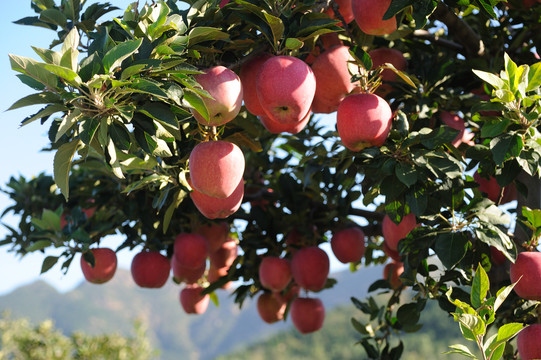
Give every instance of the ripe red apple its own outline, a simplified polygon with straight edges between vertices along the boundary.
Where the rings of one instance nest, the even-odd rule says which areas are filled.
[[[210,260],[211,266],[218,268],[229,268],[234,262],[237,256],[238,251],[238,247],[236,242],[233,238],[229,238],[226,242],[223,243],[219,249],[214,252],[210,252]]]
[[[205,237],[209,244],[209,252],[213,252],[217,251],[228,238],[229,232],[229,223],[222,221],[220,222],[213,222],[206,224],[202,224],[198,226],[195,230],[195,232]]]
[[[242,177],[234,192],[229,197],[221,198],[211,197],[200,192],[194,188],[190,193],[190,197],[195,205],[202,215],[209,219],[225,219],[237,211],[241,206],[244,195],[244,182]]]
[[[476,171],[473,176],[474,180],[479,184],[479,190],[487,195],[489,199],[495,202],[498,200],[501,191],[501,187],[499,186],[495,177],[491,177],[487,179],[483,177]],[[504,204],[516,200],[516,189],[514,185],[510,184],[504,188],[503,196],[499,204]]]
[[[249,112],[257,116],[266,114],[264,110],[261,106],[257,93],[256,87],[258,74],[262,66],[272,55],[268,53],[263,53],[254,57],[242,65],[239,74],[243,87],[244,101],[244,105]]]
[[[176,236],[174,244],[174,255],[179,265],[185,267],[193,269],[198,269],[205,262],[208,255],[208,241],[201,235],[193,233],[182,233]]]
[[[379,48],[372,50],[368,53],[372,60],[373,65],[372,70],[386,63],[390,63],[397,69],[402,71],[406,70],[407,66],[407,61],[404,56],[402,52],[396,49],[388,48]],[[381,74],[381,79],[386,82],[396,81],[398,75],[393,71],[389,69],[384,69]]]
[[[355,84],[351,82],[351,75],[348,69],[348,61],[352,61],[353,59],[349,52],[348,46],[335,46],[323,52],[317,57],[312,65],[312,69],[316,80],[316,90],[313,102],[312,107],[325,113],[330,113],[336,111],[342,100],[355,89]]]
[[[232,195],[237,188],[243,176],[245,165],[244,155],[238,146],[226,141],[220,140],[218,141],[208,141],[200,143],[194,147],[189,158],[189,164],[190,178],[192,186],[200,192],[206,195],[217,198],[226,198]]]
[[[461,143],[465,143],[472,146],[476,144],[471,140],[474,136],[473,134],[465,129],[465,123],[463,119],[455,113],[451,113],[443,110],[440,114],[442,121],[448,126],[456,130],[460,131],[452,142],[452,146],[458,147]]]
[[[333,19],[335,18],[335,14],[333,8],[333,3],[336,3],[338,6],[338,10],[340,14],[344,19],[347,24],[348,24],[355,19],[354,18],[352,7],[352,1],[350,0],[332,0],[330,5],[329,7],[325,12],[329,17]]]
[[[169,277],[171,266],[168,258],[157,251],[144,251],[135,255],[131,264],[131,273],[135,283],[140,287],[149,288],[161,288],[166,282]]]
[[[287,303],[282,301],[279,297],[272,293],[263,293],[258,297],[257,304],[257,309],[261,319],[267,323],[271,324],[283,319],[285,312]]]
[[[173,276],[175,280],[179,282],[183,282],[187,284],[194,284],[198,282],[203,276],[205,272],[207,266],[206,261],[198,268],[193,269],[182,266],[178,264],[178,261],[174,255],[171,259],[171,267],[173,272]]]
[[[517,295],[525,299],[541,301],[541,252],[521,252],[518,256],[514,264],[510,264],[510,278],[512,283],[519,281],[515,286],[514,289]]]
[[[191,110],[195,118],[200,124],[208,126],[220,126],[230,121],[235,118],[241,109],[243,96],[243,88],[239,77],[231,70],[222,66],[217,66],[204,70],[204,74],[198,74],[194,76],[195,80],[212,96],[212,99],[203,97],[203,101],[209,112],[209,122],[203,116],[194,109]]]
[[[214,283],[215,282],[221,278],[228,275],[228,270],[230,269],[226,267],[220,268],[215,267],[211,265],[207,274],[207,279],[210,283]],[[222,285],[222,289],[228,289],[232,286],[232,282],[230,281]]]
[[[205,312],[208,306],[210,298],[208,294],[206,295],[202,295],[201,292],[205,289],[198,285],[189,285],[180,291],[180,300],[182,307],[187,314],[201,314]]]
[[[340,104],[337,111],[337,129],[340,137],[344,145],[349,149],[353,151],[359,151],[367,147],[374,146],[381,146],[386,140],[390,130],[393,115],[388,103],[384,99],[377,95],[373,94],[364,93],[362,94],[355,94],[347,96]]]
[[[316,82],[314,75],[310,67],[300,59],[289,56],[274,56],[267,60],[262,66],[258,74],[256,87],[259,100],[262,107],[268,117],[282,124],[293,124],[301,122],[309,112],[315,94]]]
[[[395,224],[388,215],[385,216],[382,223],[382,231],[385,242],[390,249],[394,251],[398,251],[398,242],[402,239],[406,237],[412,229],[413,230],[417,225],[415,214],[411,213],[403,217],[403,218],[399,224]]]
[[[316,246],[311,246],[300,249],[295,252],[291,261],[291,270],[293,278],[298,285],[307,290],[316,291],[323,289],[328,276],[330,263],[329,258],[325,251]]]
[[[262,286],[274,292],[279,292],[285,289],[290,282],[292,277],[290,262],[286,259],[272,256],[265,256],[262,260],[259,267],[259,278]]]
[[[491,259],[493,264],[496,265],[500,265],[504,264],[507,260],[507,258],[501,251],[496,248],[492,246],[490,248]]]
[[[308,123],[311,117],[311,111],[308,111],[305,117],[300,122],[291,124],[284,124],[277,121],[265,115],[260,115],[259,118],[264,127],[271,133],[276,134],[280,133],[285,132],[293,134],[296,134],[303,130]]]
[[[306,334],[317,331],[323,326],[325,315],[325,309],[323,304],[319,298],[304,298],[298,297],[291,303],[290,316],[295,327],[301,334]]]
[[[93,266],[81,256],[80,265],[85,279],[90,282],[95,284],[99,284],[107,282],[114,276],[117,266],[117,257],[115,252],[108,248],[97,248],[88,250],[94,255],[94,266]]]
[[[390,283],[392,289],[398,289],[402,286],[402,282],[399,277],[404,271],[404,267],[402,262],[396,261],[387,264],[384,268],[383,274],[383,278]]]
[[[517,336],[517,346],[520,359],[524,360],[528,360],[541,359],[541,341],[539,341],[541,338],[541,324],[531,324],[519,332]]]
[[[383,244],[383,250],[385,254],[393,260],[398,261],[402,260],[401,259],[399,252],[394,250],[390,249],[386,241],[384,241]]]
[[[395,16],[387,20],[383,20],[384,15],[390,6],[391,0],[380,0],[376,1],[372,0],[351,0],[353,13],[357,24],[363,32],[369,35],[385,35],[394,32],[397,28],[397,24]]]
[[[334,234],[331,239],[331,247],[334,254],[339,261],[343,263],[347,263],[360,261],[364,255],[365,249],[365,235],[361,228],[357,227],[352,227],[350,228],[342,229]]]

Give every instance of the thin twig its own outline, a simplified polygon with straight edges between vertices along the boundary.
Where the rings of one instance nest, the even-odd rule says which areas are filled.
[[[440,38],[440,37],[425,30],[415,30],[412,35],[417,38],[430,41],[431,42],[461,53],[465,52],[464,51],[464,46],[460,44],[446,39]]]

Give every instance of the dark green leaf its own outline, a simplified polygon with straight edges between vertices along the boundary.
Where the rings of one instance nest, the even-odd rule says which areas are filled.
[[[57,29],[57,26],[53,24],[47,23],[40,20],[38,16],[34,16],[32,17],[25,17],[16,21],[14,21],[15,24],[26,25],[36,26],[50,29],[55,30]]]
[[[146,103],[142,106],[138,108],[139,111],[159,122],[170,126],[175,129],[179,129],[179,124],[174,113],[171,110],[170,106],[163,103],[151,102],[153,103]]]
[[[114,144],[118,149],[123,150],[129,150],[131,143],[130,135],[128,131],[124,125],[115,122],[109,126],[109,134]]]
[[[35,114],[32,115],[24,119],[20,126],[22,126],[26,125],[38,119],[45,118],[46,118],[53,114],[60,112],[66,111],[68,109],[62,104],[51,104],[42,109]]]
[[[103,58],[102,62],[106,73],[113,71],[119,66],[120,66],[123,60],[134,54],[141,45],[143,40],[141,37],[140,39],[136,40],[129,40],[121,43],[117,45],[107,52]]]
[[[438,235],[436,239],[434,250],[436,254],[444,266],[449,269],[453,267],[466,255],[468,240],[465,234],[456,232],[452,233],[443,233]]]
[[[7,110],[11,110],[23,107],[28,106],[39,104],[61,103],[61,98],[56,94],[49,92],[44,92],[40,93],[32,94],[18,100]]]
[[[189,45],[190,47],[196,44],[206,41],[215,40],[213,41],[228,39],[230,35],[225,32],[223,32],[219,29],[210,27],[199,26],[194,28],[190,31],[189,38]]]
[[[399,162],[395,168],[395,173],[399,180],[404,184],[409,187],[417,182],[417,172],[415,167],[409,163]]]
[[[42,274],[46,272],[52,268],[57,262],[59,258],[58,256],[47,256],[43,261],[41,269],[40,274]]]
[[[501,165],[505,161],[515,157],[519,156],[524,146],[524,143],[521,136],[516,134],[505,134],[501,136],[493,139],[492,139],[490,143],[490,147],[493,155],[494,160],[497,165]]]
[[[494,10],[492,3],[490,0],[476,0],[476,2],[480,5],[480,9],[484,10],[485,13],[494,19],[498,19],[498,17]]]
[[[92,118],[86,118],[81,122],[82,130],[80,136],[81,141],[86,145],[90,145],[100,123],[100,121],[99,117],[94,117]]]
[[[41,21],[57,25],[64,28],[67,24],[67,18],[60,10],[52,8],[51,9],[47,9],[41,12],[39,17]]]
[[[25,251],[30,252],[41,250],[52,245],[52,241],[50,240],[39,240],[41,241],[37,241],[31,245],[26,248],[25,247]]]

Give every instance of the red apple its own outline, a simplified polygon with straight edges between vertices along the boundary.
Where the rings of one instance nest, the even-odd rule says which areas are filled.
[[[114,276],[117,266],[117,257],[115,252],[108,248],[96,248],[88,250],[93,254],[94,260],[94,266],[93,266],[81,256],[80,264],[84,276],[86,280],[92,283],[99,284],[107,282]]]
[[[314,291],[318,291],[324,288],[328,276],[330,263],[329,258],[325,251],[316,246],[311,246],[300,249],[295,252],[291,261],[291,270],[293,278],[298,285],[307,290]]]
[[[501,251],[496,248],[492,246],[490,246],[490,251],[492,263],[495,265],[500,265],[504,264],[507,260],[507,258]]]
[[[285,289],[290,282],[292,277],[290,262],[286,259],[272,256],[265,256],[261,262],[259,268],[259,278],[262,286],[274,292],[279,292]]]
[[[395,16],[387,20],[383,20],[383,16],[387,11],[391,3],[391,0],[380,0],[376,1],[372,0],[351,0],[353,13],[357,24],[363,32],[369,35],[385,35],[394,32],[397,28],[397,24]]]
[[[131,273],[135,283],[140,287],[149,288],[161,288],[166,282],[169,277],[171,266],[168,258],[157,251],[144,251],[135,255],[131,264]]]
[[[262,66],[272,55],[268,53],[263,53],[254,57],[242,65],[239,75],[243,86],[244,104],[247,110],[254,115],[258,116],[266,114],[264,110],[261,106],[257,93],[256,87],[258,74]]]
[[[390,130],[393,115],[388,103],[384,99],[377,95],[373,94],[364,93],[362,94],[355,94],[347,96],[339,105],[337,113],[337,129],[340,137],[344,145],[349,149],[353,151],[359,151],[367,147],[374,146],[381,146],[386,140]]]
[[[351,227],[336,232],[331,239],[331,247],[334,254],[339,261],[343,263],[357,262],[361,260],[365,251],[365,235],[361,228],[357,227]]]
[[[238,247],[236,241],[230,237],[226,242],[224,242],[218,250],[210,253],[210,260],[211,266],[218,268],[229,268],[234,262],[237,256],[238,251]]]
[[[368,51],[373,63],[372,70],[386,63],[390,63],[397,69],[402,71],[406,70],[407,66],[407,61],[404,56],[402,52],[398,50],[390,48],[380,48]],[[384,69],[381,74],[381,79],[386,82],[396,81],[398,75],[393,71],[389,69]]]
[[[208,141],[200,143],[194,147],[189,158],[189,164],[190,178],[192,186],[200,192],[206,195],[217,198],[226,198],[232,195],[237,188],[243,176],[245,165],[245,161],[243,153],[237,145],[226,141],[221,140],[219,141]]]
[[[176,236],[174,244],[174,255],[179,265],[185,267],[193,269],[198,269],[205,262],[208,255],[208,241],[201,235],[193,233],[182,233]]]
[[[198,226],[195,230],[195,232],[205,237],[209,244],[209,252],[213,252],[217,251],[228,238],[229,232],[229,223],[222,221],[220,222],[211,222],[207,224],[202,224]]]
[[[404,267],[402,262],[396,261],[387,264],[384,268],[383,274],[383,278],[390,283],[392,289],[398,289],[402,286],[402,282],[399,277],[404,271]]]
[[[316,80],[316,90],[312,107],[318,110],[324,109],[323,113],[330,113],[336,111],[342,100],[350,93],[354,90],[355,86],[351,81],[351,75],[348,69],[348,61],[352,61],[353,59],[349,52],[348,46],[335,46],[323,52],[317,57],[312,65],[312,69]]]
[[[198,282],[203,276],[205,272],[207,266],[206,261],[198,268],[193,269],[182,266],[178,263],[178,261],[174,255],[171,259],[171,267],[173,272],[173,276],[175,280],[179,282],[183,282],[187,284],[194,284]]]
[[[403,217],[403,218],[399,224],[395,224],[388,215],[385,216],[382,223],[382,231],[385,242],[390,249],[394,251],[398,251],[398,242],[402,239],[406,237],[412,229],[413,230],[417,225],[415,214],[411,213]]]
[[[205,195],[194,188],[190,193],[190,197],[195,205],[202,215],[209,219],[225,219],[237,211],[241,206],[244,195],[244,182],[242,178],[234,192],[229,197],[223,198],[217,198]]]
[[[226,267],[220,268],[215,267],[211,265],[207,274],[207,279],[210,283],[214,283],[215,282],[221,278],[228,275],[228,270],[230,269]],[[222,289],[227,289],[231,287],[233,282],[229,281],[222,286]]]
[[[282,124],[295,124],[301,122],[309,112],[315,94],[316,82],[314,75],[310,67],[301,60],[290,56],[274,56],[267,60],[262,66],[258,74],[256,87],[259,100],[261,105],[265,112],[266,116]]]
[[[466,130],[464,121],[461,117],[454,113],[451,113],[443,110],[440,114],[442,121],[448,126],[456,130],[460,131],[452,142],[452,145],[456,147],[460,146],[460,144],[465,143],[472,146],[476,144],[471,140],[474,136],[472,133]]]
[[[298,297],[291,303],[290,316],[295,327],[301,334],[306,334],[317,331],[323,326],[325,315],[325,309],[323,304],[319,298],[304,298]]]
[[[517,336],[517,346],[519,355],[522,360],[528,360],[541,359],[541,324],[531,324],[519,332]]]
[[[201,292],[205,289],[200,286],[196,285],[189,285],[180,291],[180,300],[182,307],[187,314],[201,314],[205,312],[208,306],[210,298],[208,294],[206,295],[202,295]]]
[[[386,241],[384,241],[383,244],[383,250],[385,254],[393,260],[398,261],[402,260],[401,259],[399,252],[394,250],[390,249]]]
[[[514,290],[517,295],[525,299],[541,301],[541,252],[521,252],[518,256],[514,264],[510,264],[510,278],[512,283],[519,282],[515,285]]]
[[[338,6],[338,10],[340,14],[344,19],[347,24],[348,24],[355,19],[354,18],[352,7],[352,1],[350,0],[332,0],[330,5],[329,7],[325,12],[329,17],[333,19],[335,18],[335,14],[333,8],[333,3],[336,3]]]
[[[279,297],[272,293],[263,293],[258,297],[257,304],[257,309],[261,319],[267,323],[271,324],[276,322],[280,320],[283,320],[287,304],[280,299]]]
[[[479,190],[487,195],[489,199],[495,202],[497,201],[500,195],[501,191],[501,187],[499,186],[495,177],[491,177],[487,179],[483,177],[476,171],[473,176],[474,180],[479,184]],[[504,188],[503,196],[499,204],[504,204],[516,200],[516,189],[514,185],[510,184]]]
[[[277,121],[265,115],[260,115],[259,118],[264,127],[270,132],[274,134],[278,134],[284,132],[290,133],[292,134],[296,134],[303,130],[308,123],[311,117],[311,110],[306,115],[300,122],[291,124],[284,124]]]
[[[203,116],[194,109],[192,109],[192,113],[197,121],[202,125],[211,126],[220,126],[230,121],[235,118],[241,109],[243,96],[243,88],[239,77],[232,71],[222,66],[217,66],[204,70],[204,74],[198,74],[194,76],[195,80],[212,96],[212,99],[203,97],[203,101],[209,112],[209,122]]]

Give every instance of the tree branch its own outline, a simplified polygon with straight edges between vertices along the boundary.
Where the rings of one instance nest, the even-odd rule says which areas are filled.
[[[440,38],[440,37],[425,30],[416,30],[413,32],[413,36],[420,39],[427,40],[431,42],[442,46],[461,53],[464,53],[464,46],[455,42],[446,39]]]

